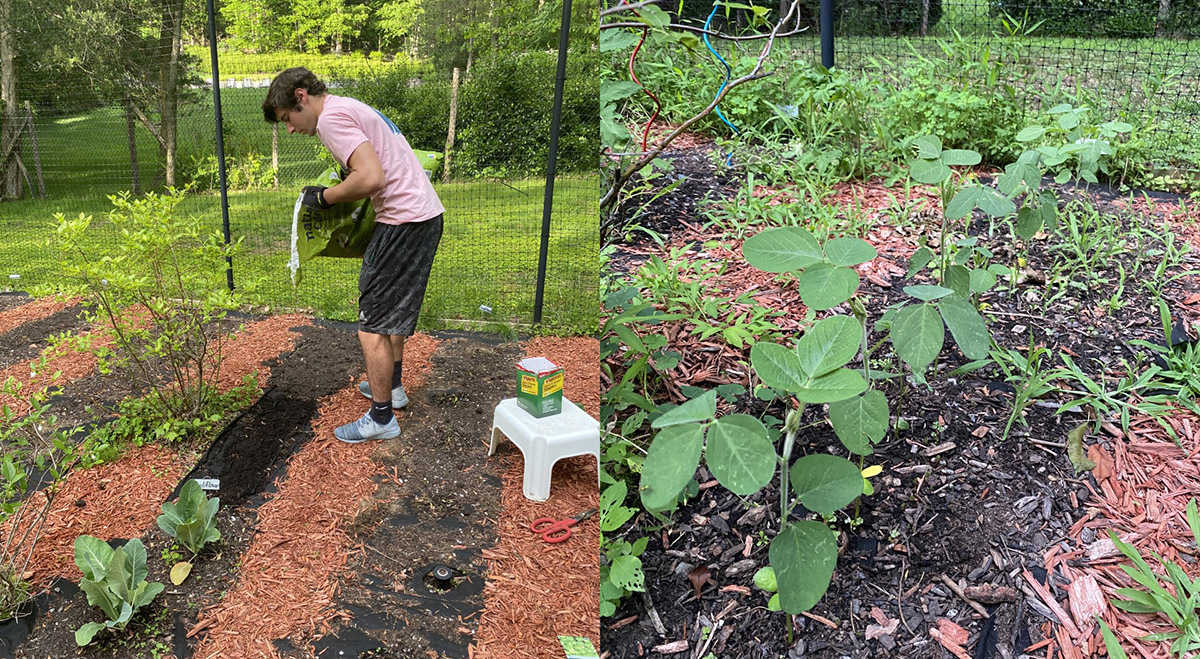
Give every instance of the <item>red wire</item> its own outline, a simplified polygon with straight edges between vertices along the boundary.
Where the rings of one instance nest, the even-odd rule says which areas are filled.
[[[643,132],[642,148],[643,152],[647,152],[647,145],[648,133],[653,122],[659,114],[661,110],[661,104],[658,98],[651,92],[643,86],[636,76],[633,66],[635,58],[646,38],[648,34],[648,26],[643,28],[643,30],[641,38],[631,54],[628,65],[629,74],[633,82],[641,87],[645,93],[654,101],[656,108],[646,125]]]

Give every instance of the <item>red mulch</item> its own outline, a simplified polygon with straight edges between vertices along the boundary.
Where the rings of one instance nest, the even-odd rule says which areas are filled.
[[[550,500],[539,504],[525,498],[522,489],[523,462],[519,450],[505,442],[498,451],[506,463],[501,499],[504,511],[497,523],[498,545],[481,553],[489,562],[485,594],[485,607],[470,654],[474,658],[544,658],[562,656],[558,635],[585,636],[599,643],[599,570],[600,532],[596,515],[573,527],[571,539],[552,546],[528,530],[528,523],[541,516],[568,517],[599,506],[596,460],[589,455],[562,460],[554,467]],[[598,340],[589,338],[535,338],[526,345],[526,356],[544,356],[566,369],[565,396],[594,416],[598,416],[601,395]]]
[[[181,457],[167,448],[151,444],[131,451],[120,460],[83,471],[72,472],[62,482],[52,504],[28,568],[35,589],[45,587],[53,578],[62,577],[78,582],[82,575],[74,563],[74,541],[78,536],[86,534],[104,539],[141,537],[147,528],[152,527],[159,513],[159,505],[165,501],[188,468]],[[35,510],[40,509],[45,500],[45,492],[37,492],[31,501]],[[3,528],[6,534],[11,525],[5,524]]]
[[[20,325],[43,319],[58,312],[80,304],[78,299],[59,300],[53,297],[43,297],[31,301],[27,303],[0,313],[0,333],[6,332]]]
[[[298,314],[271,317],[249,324],[226,339],[226,343],[222,347],[223,360],[217,388],[224,393],[237,386],[245,375],[255,374],[259,388],[263,387],[270,378],[271,369],[262,363],[291,350],[300,335],[292,330],[311,325],[311,318]]]
[[[370,479],[384,471],[373,459],[371,446],[345,444],[333,438],[333,429],[362,415],[363,402],[353,379],[346,388],[322,402],[313,428],[316,437],[289,460],[285,478],[276,484],[277,490],[258,511],[257,531],[242,558],[237,582],[222,601],[206,610],[188,636],[204,633],[195,657],[278,657],[274,638],[308,638],[327,631],[331,619],[350,616],[333,608],[339,574],[345,569],[352,546],[342,527],[359,513],[359,502],[371,496],[377,486]],[[405,349],[406,385],[412,392],[420,388],[438,341],[419,334],[408,341]]]
[[[1046,569],[1052,572],[1057,571],[1070,581],[1060,617],[1062,625],[1045,625],[1050,640],[1044,655],[1073,659],[1103,655],[1104,644],[1092,614],[1100,614],[1132,658],[1167,659],[1169,643],[1139,641],[1140,636],[1172,629],[1165,617],[1125,612],[1109,604],[1118,588],[1139,587],[1118,566],[1129,563],[1108,538],[1108,530],[1138,549],[1153,569],[1160,566],[1147,554],[1151,550],[1181,566],[1193,579],[1200,575],[1200,563],[1195,562],[1196,548],[1183,511],[1189,499],[1200,495],[1200,418],[1179,410],[1169,420],[1182,442],[1177,446],[1153,420],[1144,417],[1133,421],[1128,438],[1118,428],[1104,424],[1110,438],[1111,453],[1100,444],[1091,445],[1088,456],[1098,465],[1092,472],[1101,489],[1093,492],[1087,511],[1070,529],[1071,542],[1052,546],[1044,556]],[[1081,538],[1086,528],[1095,538],[1086,544]],[[1059,607],[1052,597],[1042,596],[1046,604]]]

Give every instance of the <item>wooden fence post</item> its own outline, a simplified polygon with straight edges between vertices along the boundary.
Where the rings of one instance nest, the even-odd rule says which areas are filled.
[[[459,70],[456,66],[453,71],[450,110],[448,131],[444,154],[444,161],[443,182],[448,181],[450,177],[451,157],[451,151],[455,137],[455,131],[457,107],[457,99],[459,84]]]
[[[29,134],[34,160],[38,192],[40,198],[46,198],[46,193],[38,145],[36,139],[36,134],[30,101],[26,100],[24,104],[26,112]]]

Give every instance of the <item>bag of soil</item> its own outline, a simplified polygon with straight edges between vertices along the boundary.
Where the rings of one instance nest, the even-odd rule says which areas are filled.
[[[375,212],[369,199],[336,205],[324,210],[306,207],[301,203],[303,196],[301,192],[294,206],[289,265],[293,285],[298,286],[302,279],[302,266],[316,256],[343,258],[362,258],[373,234],[375,226]],[[331,167],[318,177],[316,184],[331,187],[341,181],[338,171]]]

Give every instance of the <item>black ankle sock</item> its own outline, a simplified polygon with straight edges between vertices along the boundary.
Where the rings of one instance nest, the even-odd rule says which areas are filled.
[[[392,390],[399,388],[402,384],[401,375],[402,377],[402,359],[394,362],[394,365],[392,377]]]
[[[369,413],[373,421],[381,425],[389,424],[389,419],[393,417],[391,401],[379,402],[372,401],[371,409]]]

